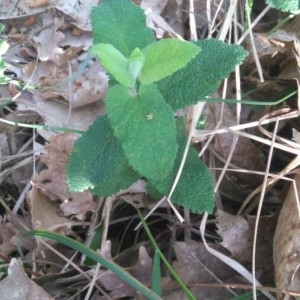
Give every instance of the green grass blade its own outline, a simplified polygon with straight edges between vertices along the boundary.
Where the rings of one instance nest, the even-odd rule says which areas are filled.
[[[153,300],[157,300],[162,298],[156,294],[141,283],[133,277],[126,271],[112,261],[106,259],[94,251],[83,244],[79,242],[68,237],[44,230],[33,230],[25,233],[22,237],[33,237],[35,236],[53,240],[66,246],[78,251],[93,260],[100,264],[107,269],[108,269],[121,279],[126,282],[130,285],[135,289],[141,293],[148,299]],[[19,252],[22,253],[20,250],[21,244],[19,246]]]
[[[181,288],[182,290],[189,300],[196,300],[195,296],[194,296],[176,272],[169,263],[163,254],[160,250],[154,238],[151,233],[149,228],[145,221],[143,216],[140,210],[136,210],[140,218],[142,224],[151,243],[155,250],[156,251],[158,252],[161,259],[170,273]]]
[[[160,260],[160,256],[158,251],[156,249],[155,251],[153,263],[152,276],[152,283],[151,287],[152,291],[161,296],[162,295],[161,280],[161,273]]]

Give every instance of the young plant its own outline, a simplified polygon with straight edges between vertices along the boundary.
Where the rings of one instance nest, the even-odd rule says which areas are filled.
[[[104,0],[92,10],[92,23],[94,42],[91,50],[98,58],[111,77],[109,89],[105,98],[106,115],[100,116],[78,140],[75,145],[68,164],[67,177],[69,186],[72,191],[81,191],[89,189],[95,194],[101,196],[109,196],[129,186],[142,177],[147,179],[147,192],[158,199],[168,194],[176,176],[186,144],[185,123],[183,119],[174,117],[177,110],[196,103],[199,99],[213,93],[221,82],[247,54],[240,46],[230,45],[213,40],[190,42],[173,39],[155,40],[152,30],[146,27],[144,12],[128,0]],[[180,179],[171,200],[175,203],[195,212],[212,212],[214,205],[214,198],[212,178],[207,168],[199,159],[195,150],[190,148]]]

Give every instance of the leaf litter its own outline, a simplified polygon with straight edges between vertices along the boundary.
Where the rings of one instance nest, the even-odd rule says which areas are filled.
[[[108,78],[100,64],[86,54],[92,43],[90,16],[91,7],[99,1],[3,1],[0,11],[0,18],[6,26],[5,33],[0,36],[7,41],[10,47],[3,57],[15,79],[36,88],[20,90],[20,96],[15,99],[15,106],[1,116],[7,121],[65,127],[86,130],[96,117],[105,113],[101,102],[107,90]],[[251,191],[262,184],[269,148],[255,140],[240,136],[233,151],[232,147],[237,131],[215,135],[204,154],[204,159],[221,183],[216,191],[217,205],[216,222],[210,222],[207,231],[211,241],[211,246],[231,257],[251,270],[253,248],[257,248],[256,259],[256,277],[266,288],[274,286],[280,289],[290,290],[299,295],[299,265],[298,244],[299,210],[295,193],[287,179],[267,188],[260,223],[257,240],[253,246],[256,206],[259,200],[256,196],[242,216],[237,214],[237,210]],[[66,184],[65,168],[72,146],[77,138],[76,134],[59,134],[38,129],[35,136],[28,130],[5,126],[1,123],[1,197],[13,211],[16,203],[25,198],[24,188],[29,182],[33,183],[18,212],[19,221],[31,224],[32,228],[45,228],[75,237],[87,243],[86,233],[93,230],[90,226],[98,226],[103,218],[101,207],[103,201],[87,192],[71,193]],[[271,11],[256,26],[258,31],[254,33],[254,42],[265,80],[262,84],[258,79],[252,47],[248,39],[243,45],[250,53],[242,67],[242,83],[230,75],[226,98],[234,98],[238,93],[237,87],[249,94],[245,98],[254,100],[275,99],[295,85],[295,78],[299,79],[299,56],[295,39],[299,38],[299,15],[269,35],[265,33],[276,24],[269,21],[279,17],[278,11]],[[173,266],[193,291],[197,299],[229,299],[251,287],[243,278],[206,251],[200,239],[197,227],[202,217],[193,214],[186,218],[186,228],[171,222],[166,227],[151,225],[160,242],[170,234],[168,229],[172,224],[176,237],[170,245],[161,244],[166,253],[174,253]],[[1,211],[0,251],[3,262],[10,263],[8,276],[2,275],[1,285],[6,292],[3,296],[10,300],[10,292],[17,285],[26,290],[28,300],[35,295],[52,299],[47,293],[67,299],[75,290],[49,288],[41,283],[45,290],[41,290],[24,272],[21,261],[14,258],[23,230],[7,211]],[[191,37],[191,32],[186,29],[189,23],[189,1],[137,1],[145,10],[148,26],[153,29],[157,37]],[[237,117],[244,123],[257,121],[273,108],[244,106],[240,115],[239,110],[231,105],[210,104],[205,108],[206,126],[200,133],[205,133],[201,146],[197,143],[196,148],[202,152],[209,133],[217,128],[229,128],[238,124]],[[221,1],[211,1],[212,7],[208,10],[206,1],[197,1],[194,9],[196,20],[194,29],[199,38],[218,36],[224,22],[224,8]],[[131,223],[121,223],[121,219],[131,215],[130,206],[126,205],[119,209],[122,192],[113,202],[112,222],[120,222],[122,230],[115,232],[112,224],[108,237],[112,242],[110,258],[123,252],[124,238],[129,249],[133,235]],[[109,271],[101,270],[95,291],[101,287],[111,299],[137,296],[133,289],[123,284]],[[48,267],[38,264],[39,279],[51,275],[56,276],[58,285],[60,271],[64,272],[71,282],[76,282],[62,259],[58,261],[52,252],[39,245],[37,258],[42,258],[44,254],[51,264],[59,263],[56,267]],[[129,272],[139,280],[149,286],[152,263],[150,250],[141,246]],[[279,174],[294,157],[290,152],[276,149],[270,171],[271,177]],[[162,280],[164,299],[185,298],[165,271]],[[277,136],[289,140],[292,136],[292,130],[300,130],[296,117],[282,120]],[[1,102],[13,97],[19,92],[8,85],[1,86]],[[32,156],[32,143],[39,141],[38,136],[46,145],[42,151],[43,155]],[[35,245],[22,239],[22,249],[27,251],[26,258],[32,259]],[[296,98],[285,102],[290,109],[299,109]],[[251,135],[264,137],[259,128],[255,131],[250,128],[245,130]],[[157,222],[167,222],[169,218],[163,209],[164,217],[151,217]],[[59,251],[71,259],[72,251],[59,247]],[[253,20],[264,8],[253,6]],[[23,116],[27,111],[34,112],[36,119],[29,119]],[[224,93],[225,84],[219,88],[218,97]],[[128,202],[131,194],[135,195],[135,190],[125,194]],[[241,288],[225,289],[234,283]],[[108,299],[95,293],[94,299]],[[276,218],[284,201],[277,226]],[[273,124],[264,126],[271,132]],[[34,175],[32,170],[40,160]],[[275,271],[272,262],[273,254],[275,259]],[[272,243],[276,226],[274,248]],[[81,264],[78,256],[74,263]],[[299,185],[297,176],[293,184]],[[131,238],[126,235],[126,230],[130,231]],[[290,147],[284,140],[279,141]]]

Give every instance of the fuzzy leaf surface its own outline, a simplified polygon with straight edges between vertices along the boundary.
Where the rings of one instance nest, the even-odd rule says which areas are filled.
[[[145,58],[143,54],[139,48],[135,48],[137,49],[134,49],[129,58],[129,66],[128,68],[129,72],[134,79],[137,79],[142,69],[144,64]]]
[[[162,178],[166,177],[172,168],[176,154],[177,147],[175,123],[171,109],[165,102],[155,84],[149,85],[141,85],[137,96],[130,95],[126,87],[118,85],[111,87],[105,98],[107,112],[116,136],[121,143],[127,158],[132,167],[143,176],[150,178]]]
[[[297,10],[298,12],[300,8],[300,4],[299,0],[266,0],[266,3],[269,5],[273,8],[286,12],[292,12],[297,13]]]
[[[129,60],[119,51],[115,47],[110,44],[105,44],[101,43],[93,46],[91,52],[96,54],[104,68],[120,83],[128,87],[133,87],[135,84],[135,79],[130,73],[128,69],[129,65]]]
[[[100,4],[92,9],[91,18],[92,27],[94,42],[94,44],[103,43],[111,44],[122,53],[125,57],[129,57],[132,51],[137,47],[141,49],[145,48],[149,44],[155,42],[155,39],[152,30],[146,27],[146,18],[143,10],[134,4],[129,0],[102,0]]]
[[[126,188],[139,179],[140,175],[133,170],[129,165],[122,148],[120,144],[114,135],[107,116],[101,116],[89,127],[88,131],[77,140],[72,153],[70,157],[67,169],[67,179],[69,187],[73,191],[81,191],[89,189],[94,189],[95,194],[102,196],[109,196],[116,193],[122,189]]]
[[[163,79],[157,83],[160,91],[168,103],[174,110],[181,109],[187,106],[195,104],[200,99],[215,92],[219,86],[222,79],[226,78],[234,69],[236,65],[241,64],[241,63],[248,53],[242,47],[235,45],[229,45],[220,41],[212,39],[208,40],[203,40],[195,42],[195,44],[201,47],[201,52],[190,62],[184,68],[179,70],[170,76]]]
[[[190,42],[182,41],[175,39],[162,39],[146,47],[143,51],[145,57],[145,61],[144,66],[139,77],[139,81],[144,84],[156,82],[182,68],[190,61],[200,52],[201,48]]]
[[[190,147],[184,167],[180,179],[171,199],[172,202],[184,207],[195,213],[212,212],[215,204],[214,201],[214,190],[212,177],[209,171],[199,158],[195,149]],[[164,180],[150,180],[149,189],[147,188],[149,194],[156,198],[158,197],[157,191],[160,193],[159,198],[168,195],[173,183],[180,165],[186,143],[185,129],[183,120],[177,120],[177,136],[179,147],[173,168],[169,175]]]

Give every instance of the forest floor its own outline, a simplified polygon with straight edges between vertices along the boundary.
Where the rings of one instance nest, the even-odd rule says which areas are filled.
[[[299,41],[300,17],[268,8],[260,1],[254,1],[251,13],[251,21],[254,25],[250,30],[243,1],[229,1],[219,10],[215,0],[209,10],[205,0],[192,1],[191,0],[134,1],[147,12],[147,24],[155,33],[157,39],[180,36],[187,40],[212,38],[243,46],[250,54],[220,86],[212,97],[265,102],[265,105],[210,103],[205,106],[201,120],[207,120],[201,129],[190,128],[191,117],[197,106],[187,112],[187,128],[194,131],[192,142],[214,178],[215,209],[212,215],[193,214],[178,207],[179,212],[186,221],[181,224],[168,204],[157,208],[146,221],[160,249],[193,296],[188,296],[162,264],[160,279],[163,299],[268,299],[283,298],[284,294],[300,298],[299,192],[300,180],[298,173],[300,160],[299,155],[299,84],[300,46]],[[99,3],[95,0],[83,1],[8,1],[0,0],[0,20],[3,26],[0,36],[0,103],[1,107],[0,132],[1,165],[0,178],[0,281],[1,299],[12,299],[16,293],[28,299],[141,299],[136,290],[123,282],[112,272],[92,263],[81,253],[50,240],[22,237],[28,230],[40,228],[73,238],[78,241],[96,250],[104,257],[115,262],[150,289],[155,252],[143,228],[135,230],[140,221],[135,205],[136,201],[145,216],[154,204],[143,190],[125,191],[121,197],[98,198],[87,191],[73,194],[68,188],[65,171],[68,159],[78,135],[71,130],[86,131],[96,117],[105,113],[103,103],[108,87],[108,76],[98,61],[91,60],[86,63],[87,54],[93,42],[90,16],[91,8]],[[288,96],[279,106],[271,103]],[[55,129],[68,128],[66,133]]]

